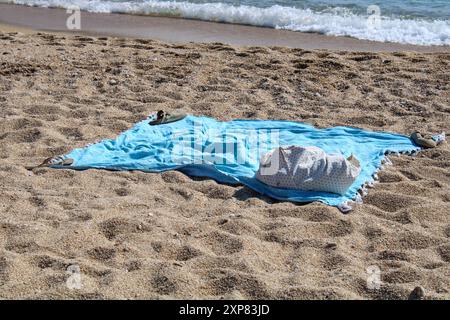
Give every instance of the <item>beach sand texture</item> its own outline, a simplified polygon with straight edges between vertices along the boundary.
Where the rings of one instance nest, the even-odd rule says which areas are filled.
[[[426,298],[450,299],[450,147],[446,144],[420,153],[417,157],[392,156],[393,165],[380,172],[380,182],[349,215],[344,215],[336,208],[317,203],[303,205],[275,201],[257,194],[246,188],[222,185],[208,179],[194,179],[177,172],[157,174],[92,170],[80,171],[45,169],[27,171],[23,166],[37,164],[44,159],[102,139],[114,137],[155,110],[181,111],[221,119],[285,119],[308,122],[320,127],[342,125],[407,134],[416,129],[431,133],[450,132],[450,53],[369,53],[307,50],[276,47],[235,47],[218,43],[204,44],[171,44],[149,40],[5,32],[0,35],[0,263],[0,298],[148,298],[353,299],[406,299],[418,284],[425,289]],[[70,276],[66,269],[72,265],[80,266],[81,289],[68,289],[66,282]],[[381,288],[373,290],[367,287],[368,267],[377,266],[381,272]]]

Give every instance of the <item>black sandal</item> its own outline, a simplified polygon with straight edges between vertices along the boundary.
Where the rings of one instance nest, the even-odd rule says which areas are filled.
[[[171,114],[167,113],[162,110],[159,110],[156,115],[156,119],[149,122],[150,125],[156,125],[165,124],[181,120],[186,117],[186,114]]]
[[[70,158],[64,158],[64,159],[60,156],[56,156],[58,157],[51,157],[44,160],[40,165],[34,166],[26,166],[25,168],[28,170],[32,170],[36,168],[46,167],[59,166],[69,166],[73,164],[74,160]]]

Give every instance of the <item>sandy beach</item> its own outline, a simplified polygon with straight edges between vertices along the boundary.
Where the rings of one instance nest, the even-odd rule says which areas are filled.
[[[221,120],[242,119],[286,119],[310,123],[318,127],[344,125],[373,130],[409,134],[414,130],[430,133],[450,132],[450,51],[444,47],[412,47],[382,43],[372,46],[366,42],[345,38],[321,42],[310,40],[310,47],[325,46],[328,50],[288,47],[286,43],[273,44],[261,43],[243,45],[237,36],[236,43],[191,43],[151,39],[152,34],[130,37],[75,35],[56,32],[31,31],[17,20],[20,27],[0,25],[0,275],[0,298],[39,299],[168,299],[172,298],[285,299],[408,299],[415,286],[423,286],[426,299],[450,299],[450,147],[445,143],[434,149],[422,151],[416,156],[391,156],[392,165],[379,172],[380,181],[351,213],[344,215],[336,208],[319,203],[297,204],[272,200],[241,186],[233,187],[205,179],[192,178],[176,171],[159,174],[94,170],[78,171],[41,168],[29,172],[24,166],[38,164],[47,158],[102,139],[114,137],[154,111],[160,109],[214,117]],[[373,290],[367,286],[368,268],[380,269],[381,287]],[[72,289],[67,285],[72,265],[80,269],[81,287]],[[0,23],[10,22],[5,12],[7,6],[0,5]],[[319,37],[323,36],[290,32],[290,37]],[[254,28],[256,32],[283,32],[278,30]]]

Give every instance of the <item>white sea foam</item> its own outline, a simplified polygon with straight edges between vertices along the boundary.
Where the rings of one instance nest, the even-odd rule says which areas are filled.
[[[75,5],[86,11],[109,13],[149,14],[167,16],[174,16],[192,19],[259,26],[307,32],[314,32],[337,36],[348,36],[368,40],[403,43],[421,45],[450,45],[450,20],[437,20],[433,21],[380,17],[377,23],[371,23],[370,16],[357,15],[345,9],[336,9],[332,11],[320,12],[315,12],[308,9],[300,9],[276,5],[265,8],[261,8],[249,6],[236,6],[220,3],[197,3],[166,1],[146,0],[139,2],[126,2],[91,0],[5,0],[18,4],[48,7],[60,7],[64,8]]]

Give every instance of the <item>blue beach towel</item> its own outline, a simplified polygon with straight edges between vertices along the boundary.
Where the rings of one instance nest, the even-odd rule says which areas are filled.
[[[358,191],[367,184],[372,182],[387,153],[409,153],[420,149],[408,137],[397,134],[374,132],[348,127],[336,127],[324,129],[317,129],[310,125],[298,122],[262,120],[239,120],[223,122],[207,117],[188,116],[182,120],[166,124],[149,126],[149,119],[137,123],[133,128],[122,133],[115,139],[108,139],[71,152],[62,158],[73,158],[73,164],[66,168],[79,169],[99,168],[113,170],[139,170],[147,172],[160,172],[170,170],[178,170],[188,175],[194,176],[209,177],[219,182],[230,184],[242,184],[260,193],[276,199],[297,202],[319,201],[334,206],[339,206],[358,197]],[[360,162],[361,172],[355,181],[344,195],[322,192],[275,188],[262,183],[255,178],[261,156],[276,147],[289,145],[316,146],[331,154],[339,153],[347,157],[353,154]]]

